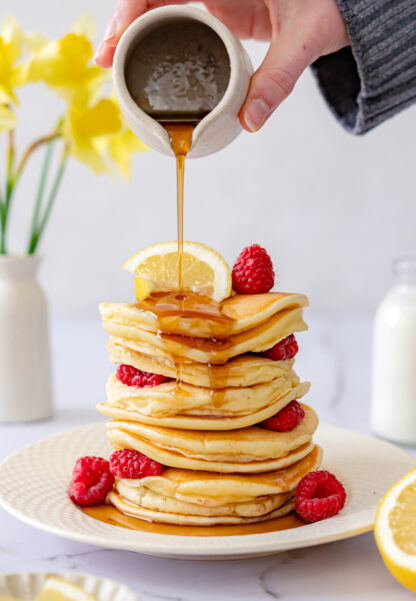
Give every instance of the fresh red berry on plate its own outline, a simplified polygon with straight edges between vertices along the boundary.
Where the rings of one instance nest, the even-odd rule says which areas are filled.
[[[295,495],[295,508],[298,515],[306,522],[316,522],[333,516],[339,512],[344,506],[346,498],[346,492],[340,481],[332,474],[325,470],[310,472],[302,478],[297,487]]]
[[[276,344],[271,348],[262,353],[262,357],[263,356],[276,361],[279,361],[291,359],[297,355],[299,349],[297,341],[293,333]]]
[[[149,476],[159,476],[163,473],[164,466],[158,462],[151,459],[145,455],[135,450],[127,449],[114,451],[110,457],[110,469],[113,474],[120,478],[124,478],[137,479]]]
[[[291,431],[301,422],[305,415],[305,412],[297,400],[292,401],[275,415],[262,422],[260,424],[270,430],[281,432]]]
[[[132,366],[123,364],[118,366],[116,374],[117,379],[126,385],[140,387],[157,386],[168,379],[164,376],[139,370]]]
[[[240,294],[254,294],[265,293],[273,289],[275,276],[272,261],[266,250],[256,243],[243,249],[235,263],[232,272],[233,289]]]
[[[112,488],[114,481],[114,476],[110,471],[110,466],[108,461],[99,457],[87,456],[78,459],[73,470],[71,484],[70,482],[69,493],[71,500],[80,505],[87,506],[102,503]]]

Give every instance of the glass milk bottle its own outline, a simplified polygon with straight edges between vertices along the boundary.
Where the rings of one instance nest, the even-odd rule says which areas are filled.
[[[374,432],[380,436],[401,443],[416,444],[416,257],[398,259],[393,262],[393,271],[397,282],[381,302],[376,313],[374,325],[372,391],[371,424]]]

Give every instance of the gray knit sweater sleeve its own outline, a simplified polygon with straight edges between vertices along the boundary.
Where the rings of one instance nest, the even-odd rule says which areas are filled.
[[[353,134],[363,134],[416,101],[416,0],[337,0],[338,4],[346,23],[351,43],[351,47],[320,58],[312,66],[322,91],[331,108],[344,127]]]

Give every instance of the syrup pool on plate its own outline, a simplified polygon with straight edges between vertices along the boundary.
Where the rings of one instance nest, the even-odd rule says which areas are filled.
[[[278,518],[250,524],[234,525],[200,526],[184,526],[151,522],[146,521],[120,512],[114,507],[110,505],[99,505],[97,506],[83,508],[82,511],[87,515],[105,523],[116,526],[138,531],[143,531],[160,534],[164,534],[180,536],[203,536],[207,537],[218,536],[232,536],[267,533],[296,528],[306,524],[298,517],[294,511],[285,516]]]

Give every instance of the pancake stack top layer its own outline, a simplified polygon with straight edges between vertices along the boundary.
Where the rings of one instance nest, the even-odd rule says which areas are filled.
[[[168,467],[161,475],[134,479],[118,479],[107,500],[124,512],[149,520],[179,524],[230,524],[260,521],[283,515],[293,509],[293,495],[300,478],[320,465],[321,451],[311,440],[318,424],[317,416],[310,407],[303,405],[305,417],[293,430],[288,432],[272,431],[259,424],[278,413],[292,401],[300,398],[309,390],[309,384],[300,381],[293,368],[294,360],[274,361],[260,354],[291,334],[307,329],[302,310],[309,303],[303,294],[271,293],[255,295],[235,295],[218,304],[204,297],[189,293],[184,299],[173,294],[156,294],[139,303],[103,303],[100,307],[104,328],[110,335],[107,346],[111,361],[163,376],[168,379],[159,385],[140,388],[123,384],[114,373],[107,382],[107,401],[98,405],[98,411],[114,419],[108,423],[108,438],[114,449],[133,449]]]

